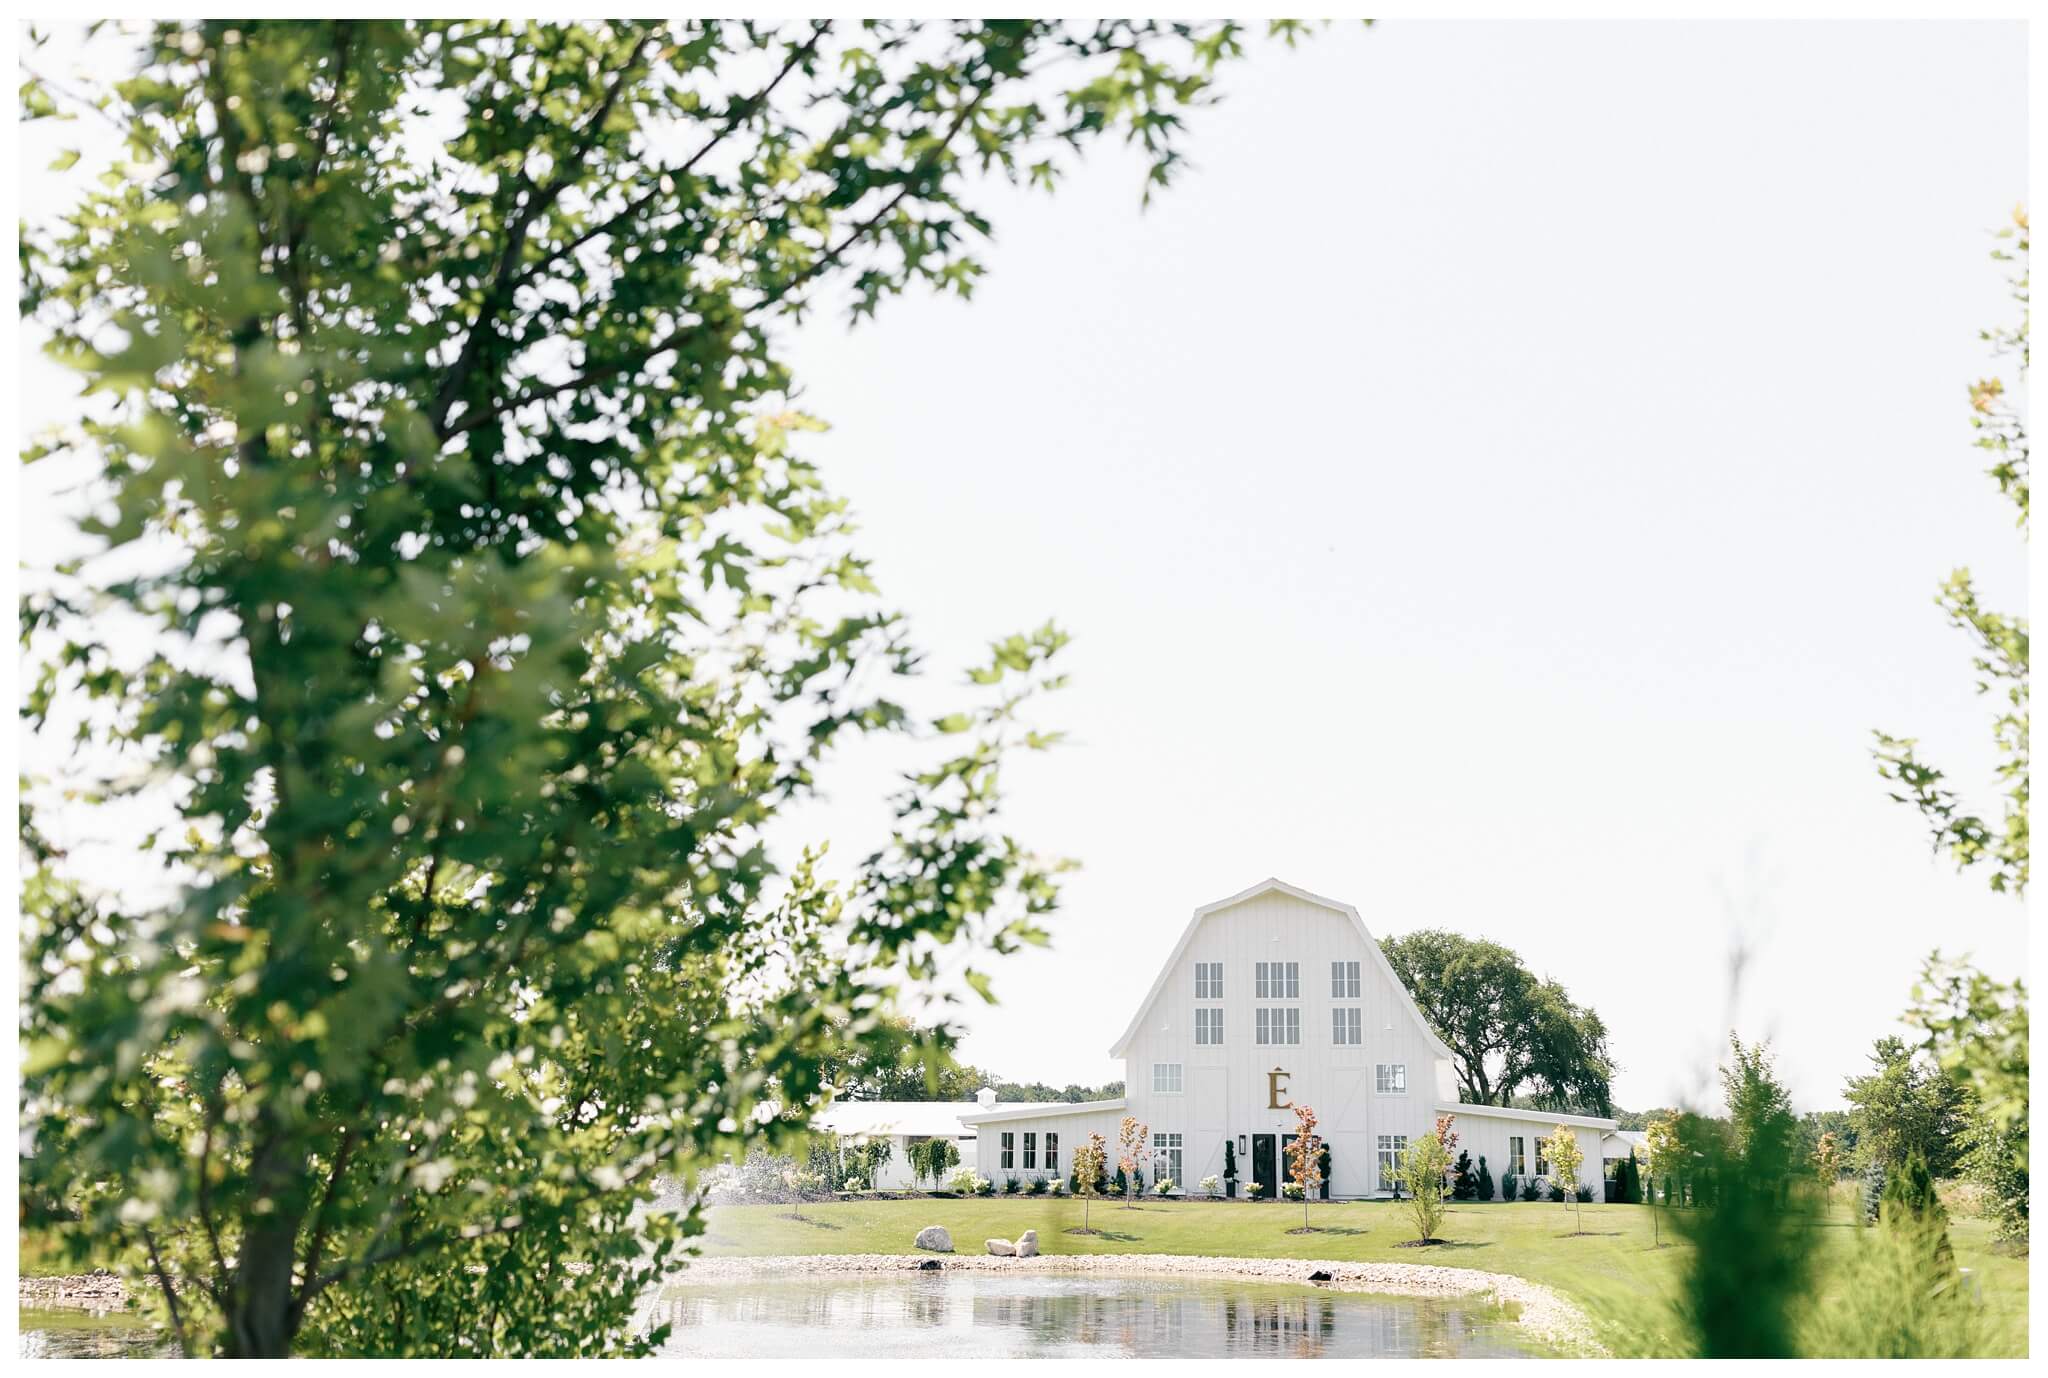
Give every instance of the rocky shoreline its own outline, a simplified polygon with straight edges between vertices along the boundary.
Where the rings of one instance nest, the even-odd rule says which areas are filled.
[[[1596,1356],[1606,1355],[1585,1312],[1550,1288],[1511,1275],[1427,1264],[1161,1255],[1042,1255],[1030,1258],[931,1253],[896,1255],[818,1255],[696,1259],[672,1282],[737,1282],[760,1276],[787,1277],[794,1273],[862,1274],[918,1271],[935,1262],[945,1271],[1003,1272],[1020,1271],[1058,1274],[1191,1275],[1322,1286],[1336,1290],[1433,1297],[1480,1297],[1519,1309],[1514,1323],[1530,1338],[1565,1351]]]
[[[18,1303],[20,1307],[39,1309],[75,1309],[102,1312],[123,1309],[127,1300],[127,1289],[119,1276],[105,1269],[86,1274],[30,1277],[25,1276],[18,1278]]]

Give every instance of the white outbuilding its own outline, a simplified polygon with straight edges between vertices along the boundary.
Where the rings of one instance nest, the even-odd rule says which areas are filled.
[[[946,1138],[955,1144],[960,1165],[973,1169],[977,1161],[977,1130],[963,1122],[966,1116],[994,1110],[999,1106],[995,1090],[983,1087],[974,1102],[841,1101],[828,1105],[812,1118],[813,1129],[836,1134],[844,1144],[888,1140],[891,1151],[876,1173],[873,1190],[907,1190],[923,1184],[916,1183],[909,1151],[912,1144],[934,1138]]]

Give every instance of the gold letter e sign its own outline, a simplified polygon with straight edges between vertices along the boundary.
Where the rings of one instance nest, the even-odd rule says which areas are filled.
[[[1286,1083],[1289,1073],[1277,1067],[1268,1074],[1269,1092],[1269,1108],[1278,1109],[1292,1108],[1290,1101],[1284,1098]]]

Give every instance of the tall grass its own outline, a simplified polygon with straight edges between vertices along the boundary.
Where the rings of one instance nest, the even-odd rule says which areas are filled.
[[[1955,1265],[1945,1228],[1938,1218],[1887,1209],[1878,1225],[1858,1228],[1847,1257],[1829,1268],[1825,1286],[1802,1298],[1796,1314],[1795,1353],[1808,1357],[1853,1358],[1960,1358],[2004,1356],[2025,1351],[2025,1341],[1991,1316],[1968,1273]]]

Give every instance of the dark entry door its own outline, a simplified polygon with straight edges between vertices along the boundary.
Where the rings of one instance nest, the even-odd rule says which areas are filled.
[[[1277,1198],[1279,1183],[1275,1135],[1270,1134],[1254,1134],[1252,1138],[1253,1180],[1261,1186],[1260,1200],[1272,1200]]]

